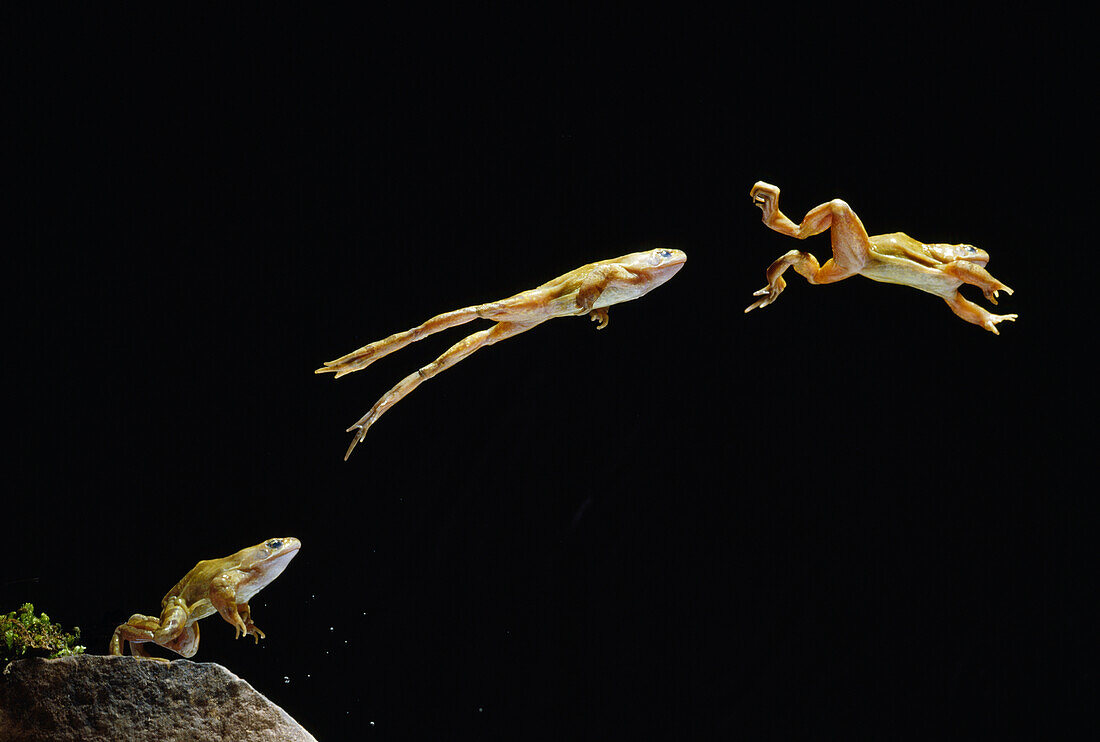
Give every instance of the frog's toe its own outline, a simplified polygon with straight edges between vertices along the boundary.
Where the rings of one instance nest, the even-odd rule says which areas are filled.
[[[757,296],[762,297],[751,304],[744,310],[745,314],[757,308],[766,306],[774,302],[779,296],[785,288],[785,282],[781,277],[775,284],[771,284],[761,289],[754,292],[752,296]]]
[[[1015,321],[1018,315],[1016,314],[1010,314],[1006,315],[991,315],[989,319],[982,325],[988,330],[995,334],[999,335],[999,332],[996,326],[997,323],[1004,321]]]
[[[599,323],[597,326],[598,331],[603,329],[609,324],[609,316],[606,308],[598,308],[590,311],[590,319]]]
[[[998,302],[997,300],[1001,291],[1003,291],[1010,296],[1014,293],[1012,289],[1004,285],[1000,285],[995,288],[989,289],[983,292],[985,296],[992,304],[996,305]]]
[[[233,624],[235,631],[234,640],[239,639],[241,635],[247,636],[249,633],[249,628],[239,617]]]
[[[345,453],[344,460],[347,461],[356,446],[364,439],[366,432],[365,425],[357,424],[348,428],[346,432],[350,432],[355,431],[350,444]]]

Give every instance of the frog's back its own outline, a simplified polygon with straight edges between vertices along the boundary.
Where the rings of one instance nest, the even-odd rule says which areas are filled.
[[[895,258],[912,261],[925,266],[931,267],[941,264],[939,260],[929,253],[927,246],[902,232],[896,232],[870,237],[873,253],[878,256],[885,258]]]
[[[861,275],[875,281],[908,286],[943,297],[951,295],[960,283],[958,279],[944,273],[941,268],[944,263],[928,250],[928,246],[923,244],[903,233],[898,232],[870,237],[872,247],[868,262],[860,271]]]
[[[166,603],[170,598],[177,597],[190,604],[207,596],[209,592],[209,585],[216,575],[223,570],[226,559],[219,560],[202,560],[183,577],[162,599],[162,605]]]

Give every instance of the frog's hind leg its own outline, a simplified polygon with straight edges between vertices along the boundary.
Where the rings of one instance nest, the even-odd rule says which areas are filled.
[[[346,430],[355,433],[344,457],[346,461],[357,444],[363,440],[370,426],[390,408],[411,392],[422,382],[449,368],[483,347],[491,345],[524,332],[541,323],[541,321],[524,323],[502,321],[491,328],[471,334],[453,346],[434,361],[405,378],[379,399],[371,409],[361,419]]]
[[[196,623],[184,628],[177,637],[163,646],[185,658],[189,658],[195,655],[198,649],[200,634],[199,629],[199,625]]]
[[[800,240],[830,230],[831,243],[833,256],[821,266],[811,253],[793,249],[770,265],[767,272],[768,285],[753,295],[762,297],[746,308],[745,313],[775,301],[786,285],[783,273],[791,266],[811,284],[832,283],[857,274],[867,262],[871,246],[870,239],[858,217],[847,203],[838,198],[816,207],[808,212],[800,224],[795,224],[778,209],[779,188],[773,185],[758,181],[749,192],[755,204],[762,210],[764,223],[773,230]]]
[[[807,253],[799,253],[806,258],[795,258],[790,253],[779,260],[784,260],[811,283],[831,283],[856,274],[866,264],[871,247],[870,239],[860,219],[846,202],[840,199],[835,199],[811,209],[805,216],[800,224],[796,225],[778,209],[779,188],[759,181],[749,193],[758,207],[762,210],[764,223],[773,230],[800,240],[831,230],[830,234],[833,257],[821,266]]]
[[[109,644],[109,651],[111,655],[120,656],[124,655],[123,642],[128,642],[131,655],[144,658],[157,659],[148,654],[141,645],[148,642],[155,642],[154,633],[160,626],[160,618],[139,614],[133,614],[127,622],[118,626],[113,634]]]
[[[196,653],[198,646],[198,638],[199,634],[197,624],[184,630],[176,639],[161,646],[178,654],[185,658],[190,658]],[[143,644],[130,644],[131,653],[135,656],[160,662],[169,663],[169,659],[152,655],[145,650]]]
[[[438,315],[411,329],[394,334],[382,340],[371,343],[339,358],[324,363],[323,367],[316,369],[315,373],[335,373],[336,378],[364,369],[375,361],[427,336],[476,319],[483,316],[480,306],[471,306]]]

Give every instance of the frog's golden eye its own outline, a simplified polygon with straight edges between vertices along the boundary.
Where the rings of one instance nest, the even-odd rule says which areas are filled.
[[[282,547],[283,543],[280,539],[273,539],[266,543],[269,548],[274,549],[278,549]]]

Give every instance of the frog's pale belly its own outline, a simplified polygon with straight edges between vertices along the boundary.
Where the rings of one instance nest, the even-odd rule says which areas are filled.
[[[637,284],[631,284],[612,282],[607,285],[593,304],[592,308],[602,308],[633,300],[643,295],[657,286],[649,283]]]
[[[875,281],[909,286],[945,298],[953,295],[961,284],[960,280],[944,273],[942,271],[921,266],[910,261],[884,256],[872,260],[860,270],[860,274]]]

